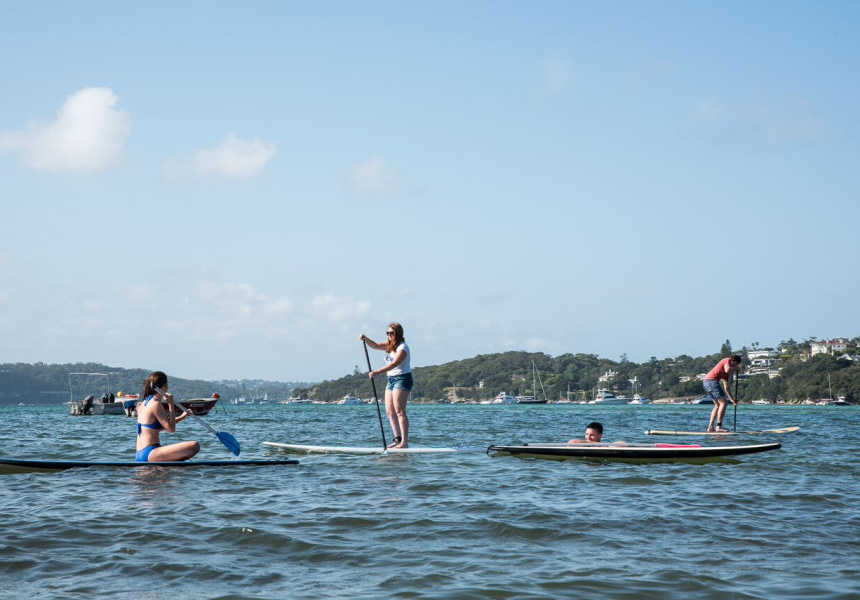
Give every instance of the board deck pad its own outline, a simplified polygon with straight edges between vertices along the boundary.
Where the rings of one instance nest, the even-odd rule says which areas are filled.
[[[440,448],[422,447],[396,448],[384,449],[380,446],[372,447],[361,447],[306,445],[271,442],[263,441],[264,445],[288,451],[312,454],[356,454],[361,455],[378,454],[403,454],[468,453],[487,452],[487,447],[450,447]]]
[[[290,465],[299,464],[298,460],[293,459],[281,460],[262,459],[256,460],[197,460],[166,462],[118,461],[60,461],[0,458],[0,472],[4,469],[39,470],[50,470],[55,471],[76,468],[108,467],[143,468],[149,467],[166,468],[177,467],[184,468],[207,467],[230,467]]]
[[[491,445],[487,452],[494,452],[531,457],[546,458],[594,458],[614,460],[677,460],[727,457],[775,450],[781,447],[779,443],[733,446],[715,446],[660,444],[641,445],[625,444],[578,444],[531,444],[507,446],[501,445]]]
[[[647,435],[698,435],[713,436],[736,435],[750,435],[773,434],[783,434],[798,431],[801,427],[796,426],[783,428],[754,431],[739,431],[719,432],[697,431],[679,431],[657,430],[647,430],[643,433]]]

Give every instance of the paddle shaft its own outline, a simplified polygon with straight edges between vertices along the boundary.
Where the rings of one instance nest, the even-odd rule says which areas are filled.
[[[373,390],[374,398],[376,404],[380,428],[383,447],[383,451],[387,450],[387,443],[385,438],[384,429],[381,417],[381,412],[379,406],[378,397],[374,379],[371,377],[371,381]],[[372,370],[366,340],[362,339],[367,362],[369,374]]]
[[[219,439],[223,445],[235,455],[238,456],[240,453],[240,449],[238,441],[230,434],[222,432],[218,432],[201,419],[190,410],[182,404],[175,400],[174,399],[174,404],[178,406],[184,411],[185,411]],[[165,392],[158,387],[154,387],[154,390],[164,396]]]
[[[738,395],[739,373],[738,371],[735,375],[735,392],[734,401],[735,399],[734,408],[734,416],[733,431],[737,431],[737,404],[739,400]]]

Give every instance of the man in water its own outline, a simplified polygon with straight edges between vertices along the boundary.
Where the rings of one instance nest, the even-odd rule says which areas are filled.
[[[603,432],[603,427],[601,423],[597,422],[592,422],[586,427],[585,434],[585,440],[574,439],[569,441],[568,444],[583,443],[601,443]]]

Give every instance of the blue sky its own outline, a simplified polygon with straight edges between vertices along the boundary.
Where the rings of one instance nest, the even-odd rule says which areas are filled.
[[[727,338],[736,346],[860,334],[857,271],[860,171],[860,4],[853,2],[189,2],[170,4],[91,2],[0,2],[0,191],[3,231],[0,241],[0,362],[101,362],[114,366],[160,369],[180,377],[318,380],[340,377],[365,363],[359,332],[381,340],[389,320],[402,322],[417,367],[501,351],[584,352],[634,360],[716,352]]]

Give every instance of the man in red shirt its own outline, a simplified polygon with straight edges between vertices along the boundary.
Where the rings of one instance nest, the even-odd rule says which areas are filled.
[[[714,405],[710,418],[707,432],[729,432],[721,426],[727,406],[726,398],[736,407],[737,403],[730,393],[728,382],[731,373],[740,371],[742,359],[738,354],[721,360],[706,376],[703,382],[706,393],[713,399]]]

